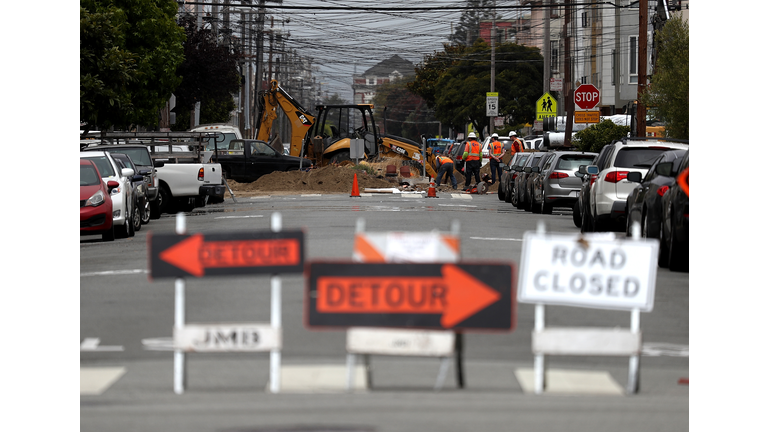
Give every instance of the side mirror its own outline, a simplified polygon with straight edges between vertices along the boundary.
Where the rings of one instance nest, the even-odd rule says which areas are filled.
[[[164,166],[164,162],[162,161],[155,160],[154,162],[153,160],[153,165],[155,168],[159,168]]]
[[[114,189],[120,186],[118,182],[113,180],[109,180],[107,183],[107,187],[110,192]]]
[[[660,175],[668,177],[672,176],[672,162],[662,162],[664,163],[659,163],[656,165],[655,172]]]
[[[532,172],[532,168],[530,167],[525,167],[523,170],[523,172],[527,173],[531,173]]]
[[[142,174],[141,176],[140,174],[138,175],[134,175],[132,178],[132,182],[143,182],[144,178]]]
[[[138,174],[144,176],[150,175],[151,174],[151,170],[139,170]]]
[[[578,171],[576,172],[577,176],[581,177],[588,172],[586,170],[587,165],[579,165]]]
[[[134,176],[135,173],[133,169],[129,168],[123,168],[121,171],[121,176],[130,178]]]
[[[640,183],[642,180],[642,174],[639,172],[633,171],[628,173],[626,177],[628,181],[633,182]]]
[[[586,173],[591,175],[595,175],[599,174],[599,168],[595,165],[588,165],[586,168]]]
[[[533,167],[532,170],[533,173],[539,173],[541,171],[540,167],[536,166],[538,167]]]

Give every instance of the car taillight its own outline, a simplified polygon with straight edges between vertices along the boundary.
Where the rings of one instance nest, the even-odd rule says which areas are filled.
[[[664,185],[657,189],[657,193],[659,196],[663,196],[669,189],[669,186]]]
[[[592,186],[596,180],[597,179],[597,175],[593,175],[595,174],[591,175],[590,176],[590,186]]]
[[[570,176],[566,173],[558,172],[554,172],[550,174],[549,179],[557,179],[566,178]]]
[[[198,181],[203,181],[204,179],[204,173],[205,175],[204,169],[205,168],[201,167],[198,172]]]
[[[512,175],[512,180],[517,179],[515,178],[519,175],[516,173]]]
[[[613,183],[617,183],[622,180],[626,179],[629,172],[630,171],[612,171],[607,174],[605,178],[605,181]]]

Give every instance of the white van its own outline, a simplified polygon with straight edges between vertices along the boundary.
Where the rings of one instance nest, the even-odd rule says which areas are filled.
[[[188,131],[191,132],[218,132],[215,144],[213,138],[208,139],[205,150],[208,151],[214,151],[215,147],[220,150],[228,148],[231,140],[243,138],[239,128],[235,126],[227,124],[207,124],[205,125],[200,125]]]

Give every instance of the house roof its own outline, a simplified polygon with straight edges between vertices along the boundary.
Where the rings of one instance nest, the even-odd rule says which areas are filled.
[[[382,61],[364,72],[364,76],[389,76],[392,72],[396,71],[405,76],[411,75],[415,75],[415,67],[413,63],[396,55],[394,55],[386,60]]]

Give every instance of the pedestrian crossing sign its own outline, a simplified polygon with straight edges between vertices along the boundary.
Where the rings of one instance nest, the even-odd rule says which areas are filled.
[[[536,105],[536,120],[543,120],[544,118],[557,116],[557,99],[548,92],[546,92],[537,100]]]

